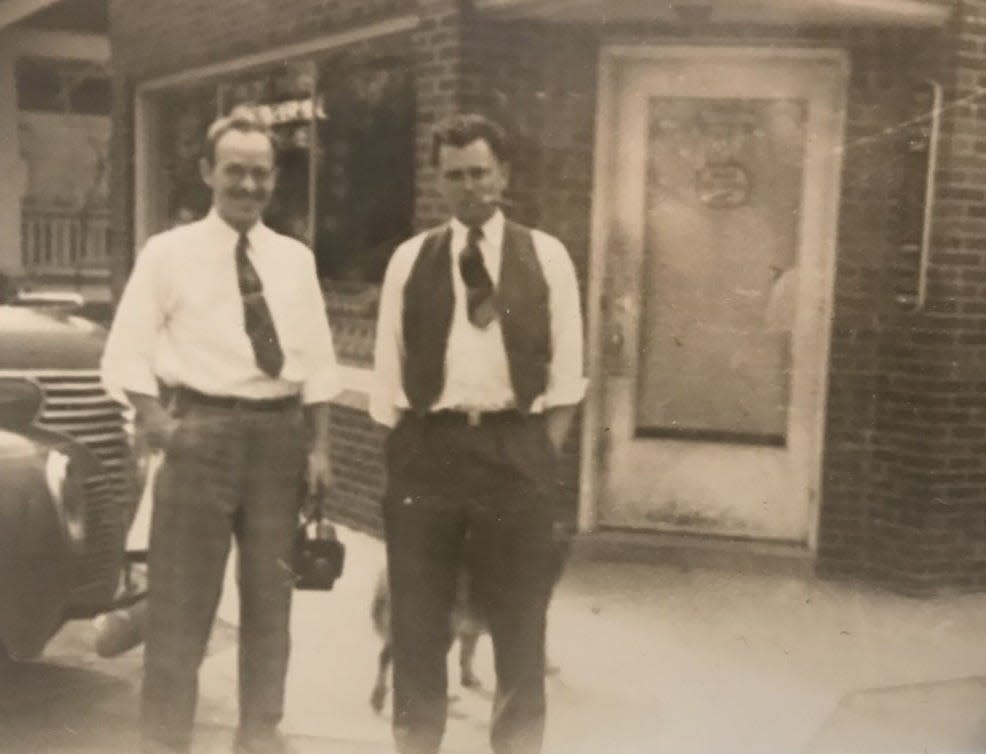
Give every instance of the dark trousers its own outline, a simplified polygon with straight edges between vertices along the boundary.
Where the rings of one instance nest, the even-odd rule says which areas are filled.
[[[459,569],[467,568],[474,601],[487,619],[493,646],[497,683],[490,737],[495,754],[532,754],[540,750],[545,719],[544,652],[547,604],[558,557],[552,543],[556,459],[540,416],[529,417],[510,412],[487,418],[478,426],[471,426],[460,416],[440,413],[421,417],[407,414],[387,439],[388,488],[383,502],[391,596],[394,663],[394,732],[399,754],[433,754],[439,750],[447,715],[447,654],[450,644],[450,615]]]
[[[240,604],[239,678],[240,732],[246,735],[269,735],[282,718],[285,677],[289,652],[289,615],[293,582],[288,567],[298,511],[305,450],[305,430],[300,408],[272,412],[192,406],[181,412],[180,424],[170,439],[156,483],[149,552],[149,610],[143,691],[142,725],[145,738],[184,752],[189,747],[197,699],[197,678],[217,608],[232,537],[237,540]]]

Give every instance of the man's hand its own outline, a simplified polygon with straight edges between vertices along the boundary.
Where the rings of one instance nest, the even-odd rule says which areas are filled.
[[[556,455],[560,457],[570,427],[576,412],[576,406],[557,406],[546,410],[546,431]]]
[[[128,393],[128,398],[136,410],[135,427],[140,442],[144,443],[149,450],[154,451],[163,450],[179,422],[166,411],[155,397],[132,393]]]
[[[330,458],[327,449],[316,447],[309,452],[307,462],[307,481],[309,494],[314,496],[331,488],[333,476]]]
[[[306,415],[310,426],[311,446],[308,457],[307,473],[308,493],[313,496],[330,488],[332,481],[329,423],[329,403],[318,403],[306,406]]]

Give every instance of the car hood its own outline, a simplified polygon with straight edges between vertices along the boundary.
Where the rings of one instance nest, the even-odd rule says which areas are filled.
[[[0,371],[50,369],[98,369],[106,334],[103,328],[85,319],[73,315],[25,307],[0,305]]]

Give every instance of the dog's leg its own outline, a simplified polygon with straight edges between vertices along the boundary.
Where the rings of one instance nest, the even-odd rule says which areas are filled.
[[[460,653],[459,657],[460,661],[461,683],[463,687],[470,688],[478,688],[482,685],[480,679],[474,674],[473,667],[473,661],[477,644],[480,634],[479,630],[473,630],[470,626],[470,630],[464,630],[459,633]]]
[[[389,640],[384,643],[379,655],[377,678],[371,696],[371,705],[375,712],[380,713],[382,712],[387,693],[387,680],[392,657],[392,650],[390,641]]]

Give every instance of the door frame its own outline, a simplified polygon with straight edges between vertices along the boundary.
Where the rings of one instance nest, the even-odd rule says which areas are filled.
[[[846,115],[850,63],[847,51],[838,48],[796,46],[795,42],[787,47],[737,45],[721,40],[700,44],[688,44],[648,42],[612,42],[601,45],[597,67],[597,93],[587,301],[587,369],[590,385],[583,408],[577,526],[581,534],[597,530],[602,477],[609,450],[609,437],[604,428],[606,324],[603,319],[610,209],[615,193],[613,169],[615,163],[614,130],[617,126],[618,73],[621,65],[633,61],[658,61],[669,58],[724,59],[740,57],[750,60],[811,61],[832,64],[839,80],[839,108],[833,115],[836,152],[828,167],[829,173],[820,203],[821,217],[817,242],[824,261],[820,283],[824,288],[823,331],[819,340],[823,349],[815,409],[818,419],[814,435],[816,449],[809,470],[814,492],[809,501],[808,549],[814,552],[817,548],[828,385],[834,291]]]

